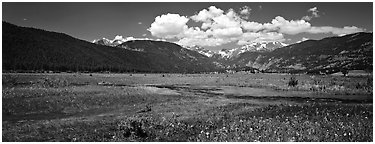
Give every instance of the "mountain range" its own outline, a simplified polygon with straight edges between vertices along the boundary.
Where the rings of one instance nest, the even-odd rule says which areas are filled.
[[[102,71],[123,72],[165,72],[190,73],[231,70],[256,69],[265,72],[286,72],[309,73],[333,73],[344,69],[351,70],[351,69],[372,71],[372,33],[361,32],[338,37],[330,37],[319,40],[309,40],[289,45],[279,42],[258,42],[231,49],[223,49],[218,52],[214,52],[198,46],[184,47],[177,44],[164,41],[157,41],[146,39],[140,39],[131,37],[125,38],[121,36],[117,36],[112,40],[104,38],[89,42],[75,38],[62,33],[52,32],[34,28],[20,27],[3,21],[3,70],[42,70],[65,71],[89,71],[98,72]]]
[[[183,47],[190,50],[195,51],[208,57],[219,57],[223,59],[227,59],[238,56],[239,54],[250,51],[255,52],[266,52],[275,50],[275,49],[287,46],[287,44],[281,42],[275,41],[263,41],[259,42],[255,42],[250,44],[244,45],[238,48],[228,49],[223,49],[216,53],[216,52],[209,50],[199,46],[181,46]],[[117,35],[113,40],[107,39],[108,38],[97,39],[93,41],[93,43],[101,45],[111,46],[115,47],[118,46],[123,43],[132,40],[151,40],[146,38],[141,38],[127,37],[125,38],[122,36]]]
[[[244,45],[242,47],[231,49],[223,49],[218,52],[219,55],[223,58],[229,59],[232,58],[236,57],[243,53],[248,52],[269,52],[282,47],[287,46],[287,44],[281,42],[275,41],[264,41],[262,42],[255,42],[250,44]]]
[[[373,37],[372,33],[361,32],[338,37],[330,37],[319,40],[310,40],[290,45],[267,52],[257,52],[249,51],[241,54],[237,57],[231,59],[225,62],[225,65],[236,67],[242,67],[246,66],[269,72],[292,72],[315,73],[323,73],[328,74],[340,71],[344,69],[349,70],[363,70],[372,71],[373,42],[372,41]]]
[[[3,57],[3,70],[19,70],[36,71],[41,70],[64,71],[86,71],[101,72],[105,71],[118,72],[162,72],[185,73],[189,73],[213,71],[218,69],[209,58],[195,51],[191,51],[181,47],[177,44],[159,41],[141,40],[133,40],[122,43],[117,47],[100,45],[78,39],[62,33],[52,32],[38,29],[17,26],[3,21],[3,43],[2,47]]]

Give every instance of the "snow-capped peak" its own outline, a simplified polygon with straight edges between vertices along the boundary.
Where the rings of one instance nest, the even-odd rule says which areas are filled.
[[[202,47],[197,46],[193,45],[195,46],[185,46],[183,47],[190,50],[197,51],[199,53],[204,55],[208,57],[212,57],[215,53],[215,52],[205,49]]]
[[[278,48],[280,48],[288,45],[286,44],[281,42],[275,41],[263,41],[259,42],[256,42],[245,45],[244,45],[241,47],[228,50],[226,49],[221,50],[217,53],[220,55],[224,58],[229,58],[237,56],[242,53],[249,52],[263,52],[272,51]]]
[[[116,35],[114,39],[115,40],[124,40],[123,36],[117,35]]]
[[[110,40],[105,38],[101,38],[103,39],[97,39],[92,41],[92,43],[95,43],[99,41],[106,41],[110,42]]]
[[[125,37],[118,35],[116,35],[114,39],[110,40],[106,38],[105,38],[94,40],[91,42],[98,44],[110,46],[117,46],[125,42],[135,40],[151,40],[153,39],[145,38],[141,38],[127,37],[123,38]],[[158,41],[164,41],[166,40],[160,39],[155,40]]]
[[[93,41],[93,43],[104,45],[110,45],[112,43],[111,40],[104,38],[100,39],[98,39]]]
[[[256,42],[246,45],[245,45],[240,48],[242,52],[241,53],[243,52],[250,51],[262,52],[263,51],[272,51],[278,48],[280,48],[288,45],[286,44],[281,42],[275,41],[262,41],[260,42]]]
[[[241,47],[230,49],[223,49],[217,52],[214,52],[203,48],[198,46],[184,46],[184,48],[191,50],[196,51],[202,54],[208,56],[206,57],[211,57],[216,54],[216,55],[220,55],[220,57],[225,58],[229,58],[237,56],[242,53],[249,52],[247,51],[256,52],[263,52],[272,51],[278,48],[280,48],[288,45],[286,44],[281,42],[275,41],[262,41],[260,42],[256,42],[245,45],[244,45]]]

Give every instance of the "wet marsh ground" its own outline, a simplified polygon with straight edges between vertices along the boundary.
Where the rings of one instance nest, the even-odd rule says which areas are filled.
[[[373,122],[372,77],[353,77],[271,74],[97,74],[71,73],[49,74],[17,74],[11,73],[2,75],[2,141],[152,141],[276,141],[347,141],[373,141]],[[295,77],[299,82],[294,86],[288,86],[291,77]]]

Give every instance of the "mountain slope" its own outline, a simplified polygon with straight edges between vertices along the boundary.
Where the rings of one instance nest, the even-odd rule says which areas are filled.
[[[98,39],[93,41],[93,43],[101,45],[110,46],[116,46],[114,45],[113,44],[109,39],[103,38],[102,39]]]
[[[190,50],[197,51],[199,53],[204,55],[208,57],[212,57],[215,53],[215,52],[202,48],[204,47],[194,46],[185,46],[187,47],[183,47]]]
[[[228,59],[234,58],[238,56],[243,53],[248,52],[267,52],[272,51],[279,48],[286,46],[287,45],[281,42],[273,41],[266,42],[268,41],[264,41],[262,42],[255,42],[250,44],[244,45],[242,47],[231,49],[224,49],[219,51],[218,54],[219,56],[220,54],[221,58]]]
[[[155,72],[197,72],[214,70],[215,66],[208,58],[196,52],[185,49],[175,44],[166,42],[160,42],[145,40],[140,40],[122,43],[122,47],[113,47],[100,45],[77,39],[65,34],[47,31],[38,29],[21,27],[3,21],[3,70],[46,70],[69,71],[106,71],[121,72],[132,71]],[[145,51],[137,51],[136,48],[141,48]]]
[[[309,40],[273,50],[269,52],[254,52],[250,51],[241,54],[237,57],[226,62],[226,65],[233,67],[242,67],[246,66],[272,72],[300,72],[323,73],[331,73],[339,71],[341,69],[351,69],[372,70],[372,54],[373,50],[372,41],[372,33],[366,33],[362,32],[338,37],[331,37],[320,40]]]
[[[96,44],[74,38],[66,34],[31,28],[20,27],[4,22],[3,23],[3,46],[2,51],[3,55],[3,70],[43,70],[66,71],[101,71],[124,72],[134,71],[141,72],[172,72],[187,73],[213,71],[217,71],[221,68],[232,69],[240,69],[245,66],[248,69],[257,69],[269,72],[286,72],[333,73],[343,69],[355,69],[372,71],[372,56],[373,50],[372,33],[366,33],[362,32],[339,37],[332,37],[319,40],[309,40],[279,48],[278,44],[271,45],[257,44],[246,46],[232,50],[233,55],[227,58],[223,58],[218,54],[213,53],[202,48],[184,48],[176,44],[162,41],[140,40],[129,40],[115,46],[109,46],[101,45],[114,41],[103,39],[100,44]]]

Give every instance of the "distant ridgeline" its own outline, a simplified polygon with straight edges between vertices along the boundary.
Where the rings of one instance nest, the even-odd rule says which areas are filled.
[[[116,46],[108,46],[89,42],[77,39],[63,33],[51,32],[40,29],[21,27],[3,21],[3,43],[2,47],[3,65],[3,71],[31,72],[40,71],[69,72],[138,72],[157,73],[162,72],[175,73],[223,72],[226,70],[236,71],[269,72],[306,73],[320,73],[329,74],[344,70],[361,70],[372,71],[373,34],[364,32],[347,35],[340,37],[331,37],[320,40],[309,40],[268,51],[256,52],[258,51],[247,51],[229,58],[224,58],[217,55],[209,56],[199,53],[200,51],[184,48],[176,44],[162,41],[140,40],[128,41]]]
[[[309,40],[299,43],[293,44],[267,52],[246,52],[228,60],[223,62],[226,65],[241,67],[250,67],[267,72],[277,72],[300,73],[331,74],[339,71],[356,70],[364,70],[368,72],[372,72],[373,65],[372,61],[373,57],[373,34],[361,32],[347,35],[340,37],[330,37],[319,40]]]
[[[202,55],[195,51],[188,50],[176,44],[166,42],[142,40],[138,41],[129,41],[121,45],[121,47],[113,47],[100,45],[77,39],[63,33],[51,32],[39,29],[20,27],[3,21],[3,70],[52,71],[77,71],[102,72],[106,71],[115,72],[150,72],[154,73],[161,72],[188,73],[192,73],[210,71],[214,71],[218,69],[209,58]]]

